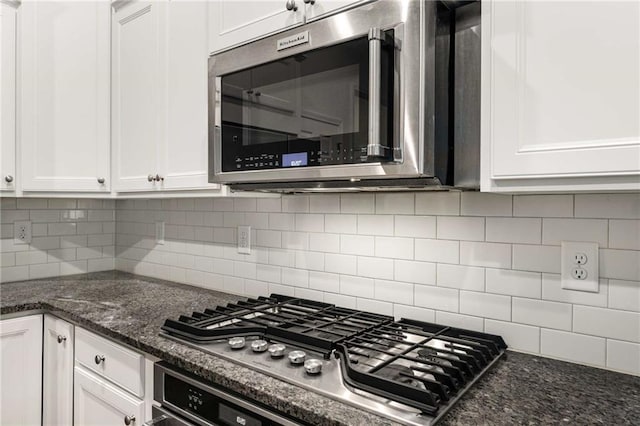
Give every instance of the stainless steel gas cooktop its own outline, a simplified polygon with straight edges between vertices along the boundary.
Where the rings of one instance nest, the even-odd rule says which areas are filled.
[[[178,320],[168,319],[162,328],[162,335],[239,364],[309,390],[408,425],[432,425],[504,354],[507,346],[500,336],[406,319],[396,321],[391,317],[283,295],[273,294],[269,297],[261,297],[182,316]]]

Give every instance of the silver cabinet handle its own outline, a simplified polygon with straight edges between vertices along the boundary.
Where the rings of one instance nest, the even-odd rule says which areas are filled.
[[[305,4],[315,5],[313,4],[315,4],[315,0],[303,0]]]
[[[148,180],[149,182],[153,182],[155,181],[157,182],[164,181],[164,177],[159,175],[159,174],[154,175],[150,174],[149,176],[148,174]]]
[[[130,415],[132,416],[126,415],[124,418],[124,424],[128,426],[135,422],[136,418],[135,419],[135,415]]]
[[[105,178],[101,177],[100,176],[97,180],[98,183],[100,184],[104,184],[105,182]]]
[[[13,182],[14,178],[12,175],[6,175],[5,178],[4,178],[7,183],[9,183]]]
[[[151,174],[149,174],[148,177],[148,181],[151,182],[155,181],[155,176],[154,176]]]
[[[164,177],[161,176],[157,174],[156,175],[155,179],[157,182],[164,181]]]
[[[384,151],[386,147],[381,145],[380,116],[381,84],[381,56],[382,44],[385,38],[385,33],[379,28],[371,28],[368,35],[369,45],[369,109],[368,113],[369,123],[367,154],[370,159],[384,157]]]
[[[286,5],[286,9],[294,12],[298,10],[298,9],[295,3],[295,0],[287,0]]]
[[[95,363],[98,365],[106,360],[104,355],[96,355],[94,359]]]
[[[57,337],[57,341],[58,343],[62,343],[66,341],[67,339],[67,337],[62,335],[58,335]]]

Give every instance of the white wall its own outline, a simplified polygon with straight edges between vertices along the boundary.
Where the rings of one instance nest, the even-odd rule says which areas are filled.
[[[114,269],[115,218],[115,201],[110,200],[42,199],[2,198],[0,202],[0,282],[15,281]],[[15,245],[13,239],[15,221],[32,221],[32,244]]]
[[[216,199],[128,200],[117,202],[117,269],[252,296],[282,293],[383,313],[464,327],[502,335],[513,349],[640,375],[640,194],[588,195],[507,196],[477,193],[436,192],[426,193],[314,195],[285,196],[281,199],[236,198]],[[598,241],[600,248],[600,293],[568,292],[560,288],[560,241]],[[236,254],[236,225],[251,225],[254,245],[251,255]],[[157,245],[154,238],[155,221],[166,221],[166,245]]]

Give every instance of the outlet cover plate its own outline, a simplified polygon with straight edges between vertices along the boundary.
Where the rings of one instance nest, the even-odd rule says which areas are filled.
[[[245,254],[251,254],[251,226],[238,226],[237,231],[237,249],[238,253]]]
[[[23,244],[27,244],[31,243],[32,239],[32,227],[30,221],[15,221],[14,224],[14,244],[18,245]]]
[[[599,269],[598,244],[593,242],[575,242],[561,241],[561,285],[562,289],[599,293]],[[574,278],[575,273],[572,271],[576,268],[580,268],[586,272],[586,279],[578,279]],[[576,260],[576,254],[580,254],[579,261]],[[582,263],[585,256],[587,260]]]

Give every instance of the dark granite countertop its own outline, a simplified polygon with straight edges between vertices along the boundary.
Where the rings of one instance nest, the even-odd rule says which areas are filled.
[[[89,274],[2,284],[0,288],[0,315],[37,309],[42,309],[94,331],[115,339],[213,382],[314,425],[383,425],[393,424],[382,418],[332,400],[159,336],[160,327],[167,317],[177,318],[181,314],[241,299],[233,295],[120,272],[104,272]],[[463,397],[443,420],[441,424],[489,424],[493,425],[570,423],[579,424],[640,424],[640,378],[632,376],[509,351],[507,358],[502,360]]]

